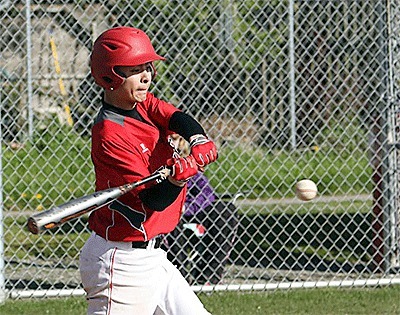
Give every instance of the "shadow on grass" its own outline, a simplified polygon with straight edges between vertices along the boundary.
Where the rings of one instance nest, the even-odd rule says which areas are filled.
[[[372,257],[370,253],[373,233],[372,226],[372,216],[368,214],[325,214],[321,213],[315,214],[284,214],[241,216],[238,234],[238,240],[230,257],[235,264],[267,268],[294,270],[326,271],[339,272],[370,272],[374,269],[374,265],[371,261]]]

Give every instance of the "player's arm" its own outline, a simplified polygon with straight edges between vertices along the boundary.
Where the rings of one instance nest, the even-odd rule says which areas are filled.
[[[176,107],[169,103],[156,98],[153,94],[148,93],[147,104],[148,108],[148,112],[154,121],[159,125],[180,135],[189,142],[191,153],[195,160],[201,171],[204,171],[204,167],[217,159],[217,150],[213,141],[208,138],[202,126],[191,116],[177,109]]]

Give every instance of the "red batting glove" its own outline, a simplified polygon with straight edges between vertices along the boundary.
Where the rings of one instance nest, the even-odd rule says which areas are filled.
[[[186,157],[176,158],[172,158],[167,161],[167,165],[171,170],[170,176],[173,180],[171,181],[178,186],[182,186],[192,177],[198,173],[198,167],[194,158],[190,155]]]
[[[217,149],[213,141],[210,140],[203,135],[196,135],[191,137],[190,145],[191,153],[200,169],[203,170],[205,166],[215,161],[218,156]]]

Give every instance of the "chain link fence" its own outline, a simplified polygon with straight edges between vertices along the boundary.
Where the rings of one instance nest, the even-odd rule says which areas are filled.
[[[168,58],[156,64],[159,73],[151,91],[196,116],[219,146],[220,159],[205,172],[220,199],[198,217],[184,220],[175,232],[166,238],[170,255],[196,290],[267,289],[328,286],[378,285],[400,283],[399,266],[399,181],[398,177],[400,140],[399,63],[400,1],[322,1],[233,1],[66,1],[15,1],[1,0],[0,5],[2,31],[0,67],[1,95],[1,241],[0,282],[6,296],[14,298],[40,296],[83,294],[78,269],[78,254],[90,232],[87,227],[87,217],[80,218],[40,235],[30,235],[25,224],[30,215],[94,191],[94,175],[90,157],[90,127],[98,109],[101,93],[90,77],[89,54],[94,38],[111,26],[126,25],[141,28],[148,33],[158,53]],[[304,177],[315,181],[319,189],[319,196],[311,202],[300,202],[294,195],[294,184]]]

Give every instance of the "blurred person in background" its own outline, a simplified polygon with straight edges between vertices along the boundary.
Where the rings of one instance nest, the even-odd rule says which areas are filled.
[[[229,260],[229,256],[234,246],[238,223],[237,210],[232,202],[219,197],[203,172],[199,172],[190,178],[187,184],[188,189],[187,196],[182,212],[182,217],[180,222],[174,231],[167,236],[167,250],[169,259],[175,264],[190,284],[216,284],[221,283],[226,264]],[[182,157],[187,157],[190,153],[190,147],[188,142],[182,137],[177,134],[170,135],[170,140],[175,149],[177,154]]]

